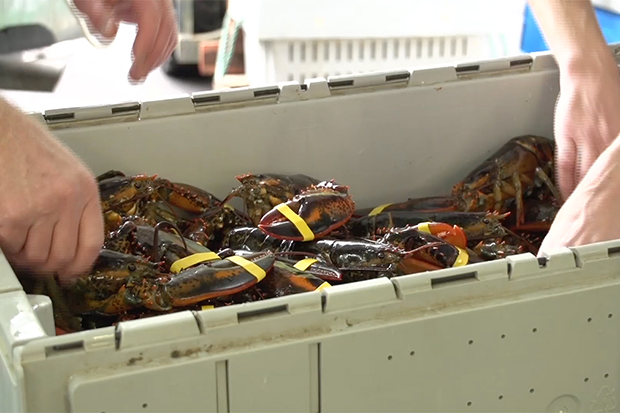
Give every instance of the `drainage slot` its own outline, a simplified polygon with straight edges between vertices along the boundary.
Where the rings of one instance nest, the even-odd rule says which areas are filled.
[[[269,89],[254,91],[254,96],[255,98],[269,96],[275,95],[276,97],[280,92],[279,88],[271,88],[273,89]]]
[[[71,112],[72,113],[66,113],[50,115],[46,115],[44,116],[46,120],[51,121],[56,121],[73,120],[75,117],[75,113]]]
[[[194,97],[193,99],[195,104],[208,103],[213,103],[220,102],[221,98],[220,95],[211,95],[213,96]]]
[[[610,257],[618,255],[620,255],[620,246],[618,247],[613,247],[608,249],[608,256]]]
[[[238,313],[237,317],[239,323],[251,320],[260,317],[277,315],[288,314],[288,306],[285,304],[278,306],[272,307],[239,313]]]
[[[410,75],[407,73],[401,73],[403,74],[386,75],[386,82],[399,81],[404,80],[408,80]]]
[[[135,112],[140,110],[140,104],[136,104],[136,105],[121,107],[116,107],[111,109],[111,112],[113,115],[126,113],[131,112]]]
[[[60,344],[48,347],[45,348],[46,357],[48,357],[64,352],[72,350],[84,350],[84,342],[82,341]]]
[[[329,87],[333,88],[346,87],[351,87],[354,85],[354,81],[352,80],[343,80],[339,81],[335,81],[329,82]]]
[[[456,282],[463,281],[477,281],[477,272],[472,272],[470,273],[458,274],[451,276],[432,278],[431,281],[431,286],[434,288],[438,286]]]

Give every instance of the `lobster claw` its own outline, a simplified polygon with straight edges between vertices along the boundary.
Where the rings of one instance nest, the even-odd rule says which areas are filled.
[[[342,227],[351,217],[355,210],[355,204],[348,192],[348,187],[330,181],[320,183],[302,192],[289,201],[278,205],[263,216],[258,226],[264,233],[277,239],[295,241],[311,241],[325,236],[336,229]]]

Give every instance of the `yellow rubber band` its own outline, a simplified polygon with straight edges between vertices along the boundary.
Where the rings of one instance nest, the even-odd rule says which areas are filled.
[[[392,203],[387,203],[389,204],[384,204],[376,207],[367,215],[369,216],[374,216],[380,214],[386,208],[392,205]]]
[[[216,253],[212,252],[205,252],[191,255],[178,260],[174,262],[171,266],[170,271],[173,273],[177,273],[185,269],[198,264],[209,261],[217,260],[221,259]]]
[[[283,203],[276,206],[276,209],[284,215],[297,229],[303,237],[303,241],[311,241],[316,237],[312,231],[304,220],[289,207]]]
[[[225,258],[228,260],[242,267],[257,279],[259,282],[266,277],[266,272],[260,267],[254,263],[240,256],[232,256]]]
[[[297,270],[303,271],[307,270],[311,265],[317,262],[318,262],[318,260],[313,258],[307,258],[302,260],[301,260],[294,265],[294,268],[299,269]]]
[[[425,222],[417,225],[417,231],[429,234],[433,235],[430,229],[430,222]]]
[[[201,307],[201,310],[210,310],[216,308],[212,305],[205,305]]]
[[[327,282],[325,282],[322,284],[318,287],[317,287],[316,291],[319,291],[324,289],[327,288],[331,287],[331,285]]]
[[[469,256],[469,255],[465,250],[458,247],[456,247],[459,251],[459,255],[456,260],[453,266],[454,267],[459,267],[464,266],[468,264]]]

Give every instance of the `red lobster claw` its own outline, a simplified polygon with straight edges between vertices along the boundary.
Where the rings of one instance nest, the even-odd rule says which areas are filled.
[[[355,204],[348,192],[348,186],[335,184],[333,180],[322,182],[303,191],[288,202],[279,204],[263,216],[258,226],[265,234],[281,240],[302,241],[311,241],[325,236],[334,230],[344,225],[351,217],[355,210]]]

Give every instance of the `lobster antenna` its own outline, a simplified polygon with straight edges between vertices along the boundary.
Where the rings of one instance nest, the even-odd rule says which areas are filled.
[[[181,232],[176,225],[168,221],[161,221],[155,225],[154,230],[154,236],[152,250],[152,257],[157,257],[156,261],[160,260],[158,253],[158,245],[159,241],[158,237],[160,228],[167,227],[175,231],[180,238],[183,244],[186,253],[189,254],[189,250],[184,237],[183,237]]]

